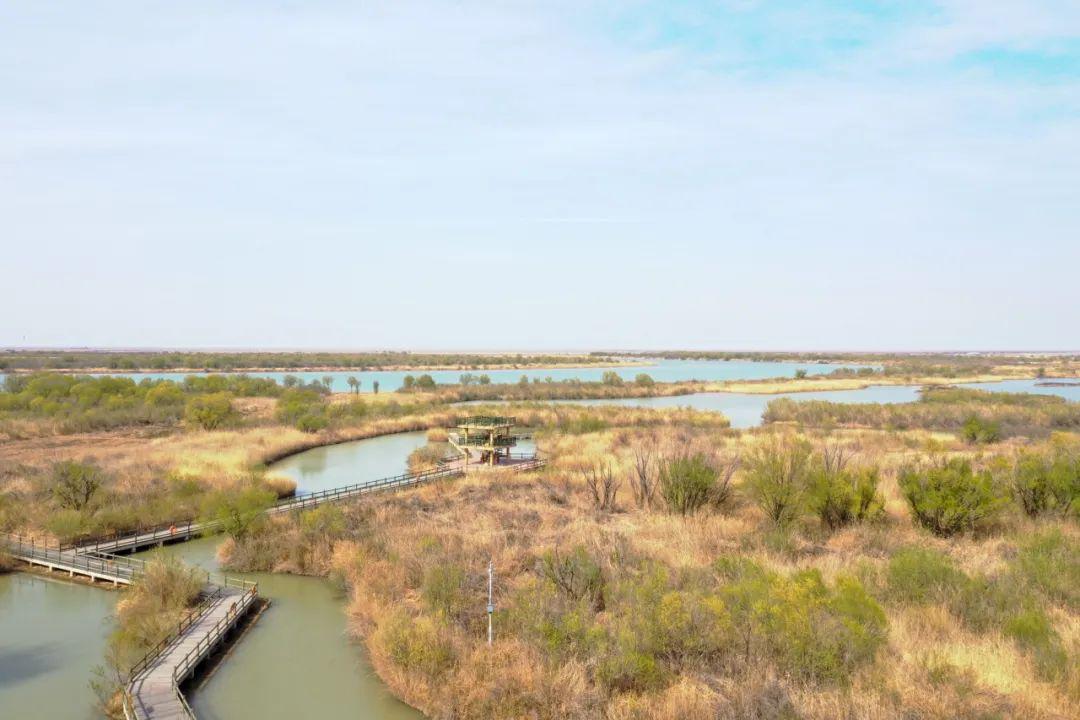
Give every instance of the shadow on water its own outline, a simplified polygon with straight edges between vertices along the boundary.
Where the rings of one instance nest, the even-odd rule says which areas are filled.
[[[39,675],[47,674],[56,668],[62,660],[59,645],[54,642],[47,642],[21,648],[0,648],[0,687],[17,684]]]

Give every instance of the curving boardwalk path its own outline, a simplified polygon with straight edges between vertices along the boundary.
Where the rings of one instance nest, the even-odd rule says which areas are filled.
[[[123,697],[125,717],[129,720],[148,720],[160,718],[179,718],[191,720],[195,717],[179,689],[180,684],[192,674],[199,663],[212,653],[254,605],[258,594],[256,584],[223,577],[219,583],[209,583],[202,591],[203,600],[158,647],[153,648],[131,671],[131,679]],[[143,573],[145,563],[141,560],[114,555],[94,549],[50,547],[18,536],[4,535],[0,539],[11,556],[28,564],[94,580],[129,585]]]
[[[209,655],[226,637],[229,632],[254,604],[258,591],[253,587],[247,590],[234,587],[213,588],[209,601],[184,632],[179,633],[132,677],[125,700],[125,716],[132,720],[189,720],[195,716],[179,689],[180,685],[192,675],[197,665]]]
[[[150,651],[131,669],[130,680],[122,698],[126,720],[194,720],[195,716],[179,689],[181,684],[193,674],[197,666],[215,650],[255,604],[258,596],[257,584],[225,577],[218,582],[208,582],[200,605],[181,621],[175,632]],[[135,532],[129,535],[97,539],[75,545],[48,545],[18,536],[0,534],[0,544],[13,557],[31,565],[120,585],[128,585],[137,580],[145,566],[144,561],[119,555],[170,542],[184,541],[220,529],[217,522],[187,523]],[[403,489],[435,480],[463,475],[469,466],[458,460],[429,471],[405,474],[283,499],[265,511],[270,515],[310,508],[328,502],[337,502],[375,492]],[[520,456],[502,468],[511,471],[524,471],[543,467],[544,459]]]

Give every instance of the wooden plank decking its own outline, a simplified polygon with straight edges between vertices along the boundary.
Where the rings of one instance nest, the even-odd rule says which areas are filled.
[[[192,720],[195,716],[178,688],[194,671],[197,665],[214,651],[252,606],[257,596],[256,588],[214,587],[206,590],[215,593],[199,617],[169,643],[131,679],[125,701],[125,715],[131,720]]]

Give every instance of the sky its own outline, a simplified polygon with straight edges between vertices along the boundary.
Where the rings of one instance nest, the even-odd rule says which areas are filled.
[[[0,5],[0,346],[221,347],[360,349],[766,349],[864,350],[1080,349],[1080,3],[1075,0],[623,0],[321,2],[11,1]]]

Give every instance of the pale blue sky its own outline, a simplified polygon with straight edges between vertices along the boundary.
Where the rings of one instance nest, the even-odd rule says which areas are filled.
[[[1080,349],[1080,4],[1073,0],[760,1],[522,2],[120,2],[8,2],[0,5],[0,345],[33,345],[479,348]]]

